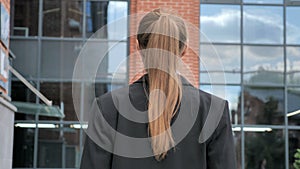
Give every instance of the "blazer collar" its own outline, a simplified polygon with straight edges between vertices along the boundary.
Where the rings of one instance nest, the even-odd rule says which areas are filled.
[[[146,74],[144,75],[136,81],[133,83],[143,83],[145,81],[147,85],[148,83],[148,74]],[[187,86],[193,86],[187,79],[180,75],[182,83],[182,85]]]

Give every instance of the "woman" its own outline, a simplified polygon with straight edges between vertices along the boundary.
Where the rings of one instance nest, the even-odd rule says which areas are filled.
[[[89,122],[81,164],[81,169],[200,169],[236,169],[234,145],[227,101],[223,100],[193,87],[186,79],[179,75],[177,66],[180,59],[185,53],[187,41],[187,31],[183,20],[160,9],[156,9],[148,13],[142,18],[138,30],[137,41],[144,65],[146,74],[129,86],[128,91],[124,89],[117,90],[106,94],[97,99],[93,106],[93,112]],[[127,97],[131,102],[125,102]],[[100,109],[100,114],[95,112]],[[144,139],[148,141],[139,141]]]

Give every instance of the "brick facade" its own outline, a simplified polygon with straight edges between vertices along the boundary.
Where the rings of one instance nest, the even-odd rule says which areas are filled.
[[[130,0],[130,14],[133,15],[136,13],[147,12],[160,7],[171,9],[175,11],[180,16],[184,19],[189,23],[199,29],[200,5],[200,0]],[[199,32],[193,31],[192,35],[189,31],[189,44],[190,46],[186,54],[183,58],[184,64],[188,65],[193,75],[186,75],[193,85],[198,86],[199,84],[199,60],[198,56],[199,50]],[[130,45],[129,68],[129,81],[132,82],[141,76],[142,72],[141,71],[143,67],[140,56],[136,54],[137,50],[136,49],[136,37],[131,35],[130,40]],[[137,31],[138,19],[130,19],[130,30],[131,34],[135,34]],[[140,72],[137,76],[136,72]],[[194,76],[194,79],[191,77]]]

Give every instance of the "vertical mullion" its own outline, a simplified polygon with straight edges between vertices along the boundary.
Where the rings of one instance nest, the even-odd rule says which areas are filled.
[[[243,14],[244,10],[243,5],[243,1],[241,1],[240,6],[240,12],[241,10],[240,17],[240,34],[241,58],[241,168],[244,169],[245,169],[245,141],[244,124],[244,73],[243,75],[244,71],[244,53],[243,46],[244,36],[243,38],[244,32],[243,34],[244,27],[244,23]]]
[[[129,71],[130,59],[129,61],[130,57],[129,58],[130,54],[130,36],[131,38],[130,32],[131,34],[130,30],[131,20],[130,15],[131,17],[130,12],[130,7],[131,1],[129,0],[127,0],[127,54],[126,58],[127,56],[126,60],[127,64],[126,62],[127,67],[126,69],[127,73],[126,76],[126,80],[125,80],[128,85],[129,83]]]
[[[85,39],[86,37],[86,1],[88,0],[83,0],[83,22],[82,29],[83,27],[82,32],[83,30],[82,34],[82,38]]]
[[[41,61],[41,55],[42,51],[41,50],[42,44],[41,39],[43,32],[42,28],[43,22],[42,24],[43,18],[43,0],[39,0],[39,7],[38,24],[38,54],[37,61],[38,65],[37,66],[37,82],[36,80],[37,86],[37,90],[40,90],[40,79]],[[34,153],[33,164],[33,168],[37,168],[38,154],[38,140],[39,130],[38,126],[39,118],[39,114],[35,114],[35,123],[36,125],[34,139]],[[36,95],[36,102],[37,104],[39,103],[39,99]]]
[[[84,122],[84,113],[83,115],[84,111],[84,103],[85,87],[85,82],[81,82],[80,85],[81,90],[80,93],[81,93],[80,96],[80,114],[79,114],[80,116],[79,121],[81,126]],[[84,128],[80,127],[80,158],[81,160],[83,149],[83,129]]]
[[[285,127],[284,131],[285,135],[285,168],[288,169],[289,167],[289,148],[288,143],[289,145],[289,139],[288,135],[289,131],[288,128],[287,107],[288,106],[287,99],[287,76],[286,78],[287,72],[286,74],[287,69],[287,65],[286,60],[287,60],[286,43],[286,2],[284,2],[283,9],[283,32],[283,39],[284,61],[284,115]]]

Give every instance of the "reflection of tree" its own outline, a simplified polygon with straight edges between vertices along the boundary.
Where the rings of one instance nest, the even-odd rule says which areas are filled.
[[[248,124],[282,124],[283,122],[283,116],[284,118],[282,107],[283,105],[282,100],[283,94],[281,90],[276,89],[272,89],[261,87],[246,87],[244,93],[244,109],[245,123]]]
[[[249,80],[249,83],[253,84],[262,83],[268,83],[281,84],[283,83],[283,79],[284,77],[282,72],[280,71],[270,71],[266,70],[262,67],[260,67],[259,66],[258,71],[253,72],[249,72],[249,73],[253,73],[255,74],[251,76]]]
[[[284,141],[282,136],[280,132],[271,131],[273,132],[257,133],[247,133],[247,138],[245,142],[246,152],[246,168],[249,169],[262,169],[262,165],[264,165],[266,169],[281,169],[285,168],[284,161]]]
[[[277,114],[278,104],[278,100],[276,99],[272,96],[270,96],[264,106],[264,110],[261,116],[257,116],[257,118],[256,120],[258,124],[272,124],[272,123],[276,117],[278,113]]]
[[[245,142],[246,152],[246,169],[261,169],[266,168],[279,169],[284,168],[284,141],[282,136],[280,132],[276,132],[272,131],[273,132],[257,133],[246,133],[247,137]],[[271,96],[268,97],[265,102],[254,96],[252,96],[248,93],[245,93],[245,96],[247,96],[247,100],[245,97],[245,103],[249,102],[249,109],[251,109],[248,115],[250,117],[246,120],[255,122],[258,124],[272,124],[277,119],[278,115],[277,111],[278,109],[278,101],[275,97]],[[246,105],[245,112],[247,109],[247,104]]]

